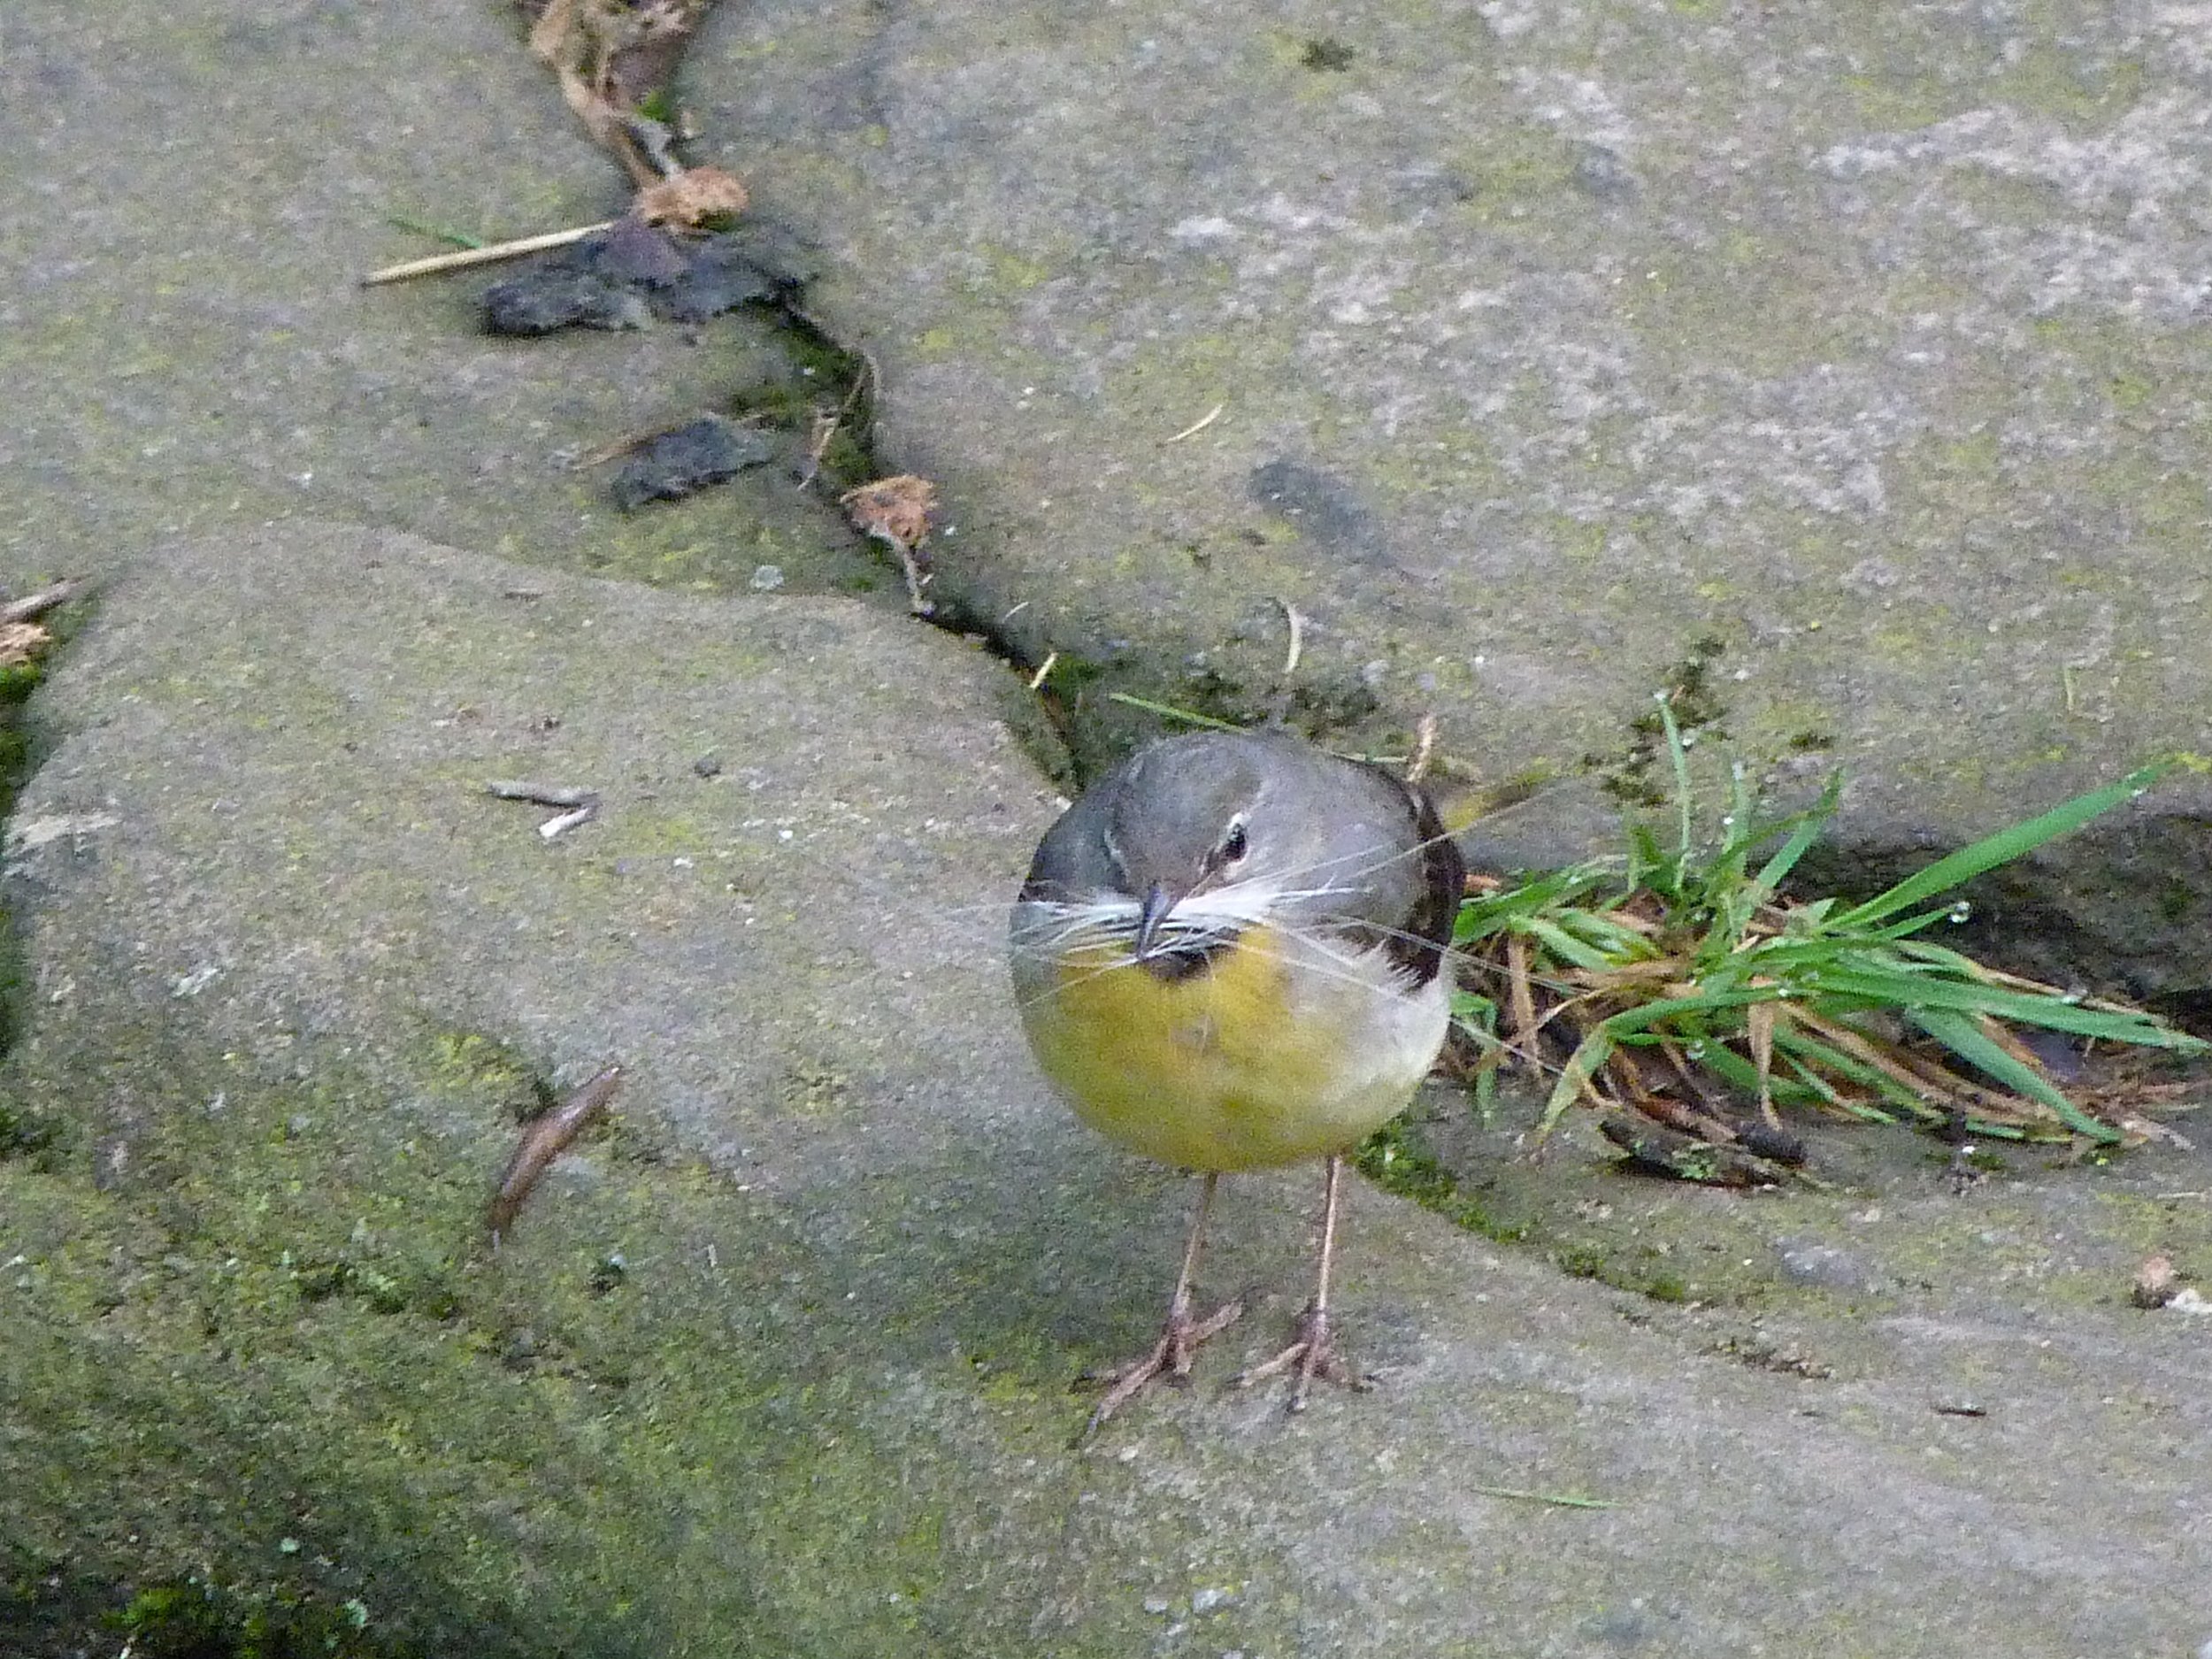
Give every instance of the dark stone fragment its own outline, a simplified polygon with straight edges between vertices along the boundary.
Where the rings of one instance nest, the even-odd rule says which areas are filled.
[[[779,288],[776,280],[747,256],[744,250],[718,237],[697,250],[682,274],[658,287],[649,298],[657,313],[682,324],[702,321],[749,302],[772,297]]]
[[[795,293],[818,268],[804,244],[792,233],[765,221],[703,237],[679,237],[626,217],[610,229],[542,258],[485,292],[485,322],[490,333],[534,337],[572,326],[612,329],[643,326],[653,315],[681,324],[698,323],[746,303]]]
[[[613,500],[625,511],[633,511],[649,501],[678,499],[727,480],[744,468],[763,464],[771,457],[772,444],[762,434],[711,415],[646,442],[629,456],[610,486]]]
[[[792,294],[817,273],[819,265],[795,234],[763,220],[688,243],[689,264],[685,273],[664,285],[652,297],[656,311],[677,322],[697,322],[746,303]]]
[[[1863,1294],[1877,1292],[1881,1286],[1881,1278],[1863,1258],[1850,1250],[1815,1240],[1786,1238],[1775,1240],[1772,1248],[1782,1278],[1788,1282],[1807,1286]]]
[[[548,264],[490,287],[484,296],[486,330],[491,334],[528,337],[546,334],[568,326],[585,326],[611,331],[644,326],[650,318],[646,304],[634,293],[608,279],[568,266]]]

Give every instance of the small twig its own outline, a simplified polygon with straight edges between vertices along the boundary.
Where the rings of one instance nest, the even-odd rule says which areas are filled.
[[[497,243],[432,256],[382,268],[360,278],[359,286],[371,287],[505,260],[550,249],[570,245],[614,227],[620,221],[610,220]]]
[[[1406,770],[1406,782],[1418,784],[1424,780],[1432,758],[1438,730],[1438,718],[1432,711],[1422,715],[1417,729],[1417,742],[1414,755]]]
[[[923,590],[930,577],[922,568],[912,545],[896,538],[886,538],[897,553],[910,596],[910,612],[918,618],[928,618],[935,613],[934,603],[926,598]]]
[[[1762,1116],[1770,1125],[1778,1128],[1780,1125],[1772,1097],[1772,1063],[1775,1030],[1778,1014],[1778,1004],[1771,1001],[1750,1004],[1745,1010],[1747,1041],[1759,1082],[1758,1104]],[[1754,988],[1770,985],[1772,981],[1755,977],[1749,982]]]
[[[796,488],[802,490],[810,488],[820,474],[826,452],[841,426],[841,413],[826,412],[818,410],[811,418],[807,465],[796,481]]]
[[[1283,611],[1289,634],[1289,640],[1281,677],[1286,684],[1294,675],[1302,658],[1304,625],[1303,615],[1288,601],[1277,596],[1273,602]]]
[[[1236,731],[1243,729],[1230,722],[1127,693],[1118,691],[1107,693],[1107,700],[1164,717],[1216,730]]]
[[[835,411],[826,414],[817,411],[810,435],[809,465],[798,481],[798,488],[809,488],[819,475],[827,451],[864,390],[872,387],[874,372],[873,358],[860,353],[862,367]]]
[[[1041,689],[1056,663],[1059,653],[1056,650],[1049,652],[1029,681],[1029,688],[1033,693]]]
[[[495,1248],[551,1163],[608,1104],[623,1077],[619,1066],[608,1066],[550,1110],[527,1123],[487,1211],[487,1226]]]
[[[803,488],[811,484],[819,469],[821,460],[836,433],[858,403],[864,389],[872,408],[883,383],[880,370],[874,356],[865,346],[849,342],[832,333],[828,326],[799,304],[785,302],[784,312],[813,334],[821,342],[849,356],[857,357],[861,366],[829,426],[815,434],[820,445],[799,486]]]
[[[1223,403],[1216,405],[1194,423],[1173,435],[1162,441],[1163,444],[1174,443],[1188,439],[1210,426],[1225,412],[1226,405]]]
[[[567,810],[539,825],[539,834],[548,841],[595,818],[601,800],[599,791],[587,787],[548,784],[528,780],[495,780],[485,785],[486,792],[500,799],[520,801]]]
[[[0,606],[0,625],[19,624],[35,620],[47,612],[81,595],[90,586],[87,578],[69,578]]]
[[[1539,1028],[1530,972],[1527,944],[1524,936],[1517,933],[1506,935],[1506,965],[1511,1019],[1508,1045],[1532,1071],[1540,1070],[1541,1060],[1536,1040]]]
[[[597,806],[595,801],[546,821],[539,826],[539,833],[542,838],[550,841],[569,830],[590,820],[596,813]]]
[[[555,785],[528,780],[493,780],[484,786],[486,792],[500,799],[523,801],[552,807],[570,809],[595,804],[599,800],[599,792],[588,787]]]

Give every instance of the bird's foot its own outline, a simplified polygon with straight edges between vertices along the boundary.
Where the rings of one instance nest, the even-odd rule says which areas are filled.
[[[1158,1378],[1181,1384],[1188,1379],[1197,1346],[1232,1325],[1246,1310],[1241,1296],[1225,1304],[1202,1320],[1193,1321],[1185,1309],[1171,1311],[1157,1342],[1148,1354],[1127,1364],[1108,1371],[1085,1373],[1078,1386],[1102,1386],[1106,1391],[1078,1438],[1078,1444],[1095,1432],[1113,1413]]]
[[[1235,1386],[1247,1387],[1288,1371],[1294,1377],[1286,1410],[1294,1414],[1303,1411],[1311,1383],[1317,1378],[1360,1392],[1372,1386],[1370,1378],[1352,1366],[1336,1350],[1326,1310],[1309,1304],[1298,1317],[1292,1343],[1272,1357],[1240,1373],[1233,1380]]]

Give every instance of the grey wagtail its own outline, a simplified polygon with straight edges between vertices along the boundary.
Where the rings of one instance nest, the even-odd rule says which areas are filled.
[[[1448,1027],[1449,985],[1443,961],[1463,886],[1463,863],[1424,792],[1375,766],[1334,757],[1286,733],[1207,732],[1157,740],[1100,780],[1045,833],[1011,918],[1011,971],[1027,1035],[1041,1067],[1087,1124],[1142,1156],[1202,1173],[1202,1187],[1162,1336],[1148,1355],[1110,1373],[1087,1434],[1157,1376],[1187,1377],[1194,1348],[1241,1314],[1240,1301],[1194,1321],[1191,1292],[1208,1212],[1221,1173],[1326,1160],[1317,1288],[1285,1350],[1238,1379],[1246,1383],[1295,1368],[1289,1409],[1301,1409],[1314,1377],[1357,1386],[1358,1376],[1333,1350],[1327,1298],[1343,1153],[1402,1109],[1435,1060]]]

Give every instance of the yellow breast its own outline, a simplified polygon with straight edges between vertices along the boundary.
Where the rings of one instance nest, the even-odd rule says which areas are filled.
[[[1348,972],[1343,957],[1266,927],[1252,927],[1188,976],[1165,980],[1132,961],[1122,943],[1082,944],[1062,952],[1024,997],[1024,1019],[1040,1063],[1087,1123],[1133,1150],[1168,1164],[1202,1170],[1233,1171],[1292,1163],[1347,1148],[1400,1110],[1432,1062],[1443,1033],[1443,997],[1412,999],[1387,979]]]

